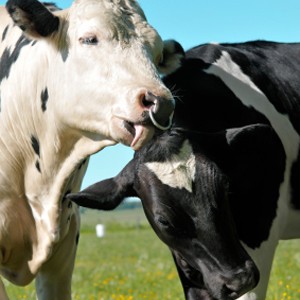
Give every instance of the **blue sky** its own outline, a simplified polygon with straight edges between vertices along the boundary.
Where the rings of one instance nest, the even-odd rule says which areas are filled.
[[[163,39],[175,39],[181,43],[185,49],[199,44],[211,42],[240,42],[257,39],[263,39],[281,42],[296,42],[300,41],[300,0],[294,0],[212,0],[208,1],[196,0],[140,0],[139,2],[145,13],[148,19],[149,23],[157,29]],[[120,145],[107,148],[92,156],[87,173],[83,182],[83,188],[97,181],[116,175],[128,161],[132,158],[133,152],[130,148]],[[72,1],[69,0],[65,1],[56,1],[57,5],[63,8],[69,7]],[[0,5],[7,1],[0,1]]]

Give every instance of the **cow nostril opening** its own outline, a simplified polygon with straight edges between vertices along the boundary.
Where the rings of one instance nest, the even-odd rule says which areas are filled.
[[[155,97],[152,93],[148,92],[146,92],[141,98],[141,100],[142,106],[148,109],[152,108],[152,107],[157,105],[157,97]]]
[[[174,110],[174,102],[171,100],[165,99],[155,95],[148,91],[147,92],[141,95],[140,98],[140,102],[143,107],[148,111],[149,115],[149,117],[153,125],[157,128],[164,131],[169,129],[171,127]]]
[[[236,299],[240,297],[245,293],[249,290],[241,287],[239,288],[236,286],[231,285],[233,284],[226,284],[223,291],[231,298],[229,299]]]
[[[235,299],[252,289],[257,285],[259,278],[259,273],[254,263],[252,262],[246,262],[246,268],[236,273],[235,274],[233,278],[229,280],[228,279],[225,281],[224,288],[226,288],[228,295],[233,299]]]

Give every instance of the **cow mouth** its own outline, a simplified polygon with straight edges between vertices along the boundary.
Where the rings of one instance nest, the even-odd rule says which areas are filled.
[[[212,287],[211,284],[207,285],[207,282],[205,282],[203,274],[200,269],[196,269],[189,264],[183,257],[177,254],[177,261],[180,267],[184,274],[195,290],[196,294],[202,299],[209,300],[233,300],[238,298],[246,292],[245,290],[235,291],[233,287],[232,290],[229,285],[224,284],[218,284],[216,280],[215,283]]]
[[[125,120],[123,122],[124,127],[130,134],[132,138],[130,143],[130,147],[134,150],[138,150],[139,149],[153,137],[154,132],[154,128],[151,126],[146,125],[139,123],[135,123]]]
[[[124,120],[124,126],[129,133],[134,136],[135,136],[135,126],[133,122],[128,121]]]

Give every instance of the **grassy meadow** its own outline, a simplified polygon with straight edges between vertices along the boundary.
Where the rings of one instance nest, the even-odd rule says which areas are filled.
[[[141,209],[134,209],[130,210],[118,210],[111,212],[102,212],[87,210],[82,216],[82,227],[73,280],[73,300],[165,300],[169,299],[176,300],[184,300],[183,294],[174,264],[168,249],[156,236],[148,224]],[[277,252],[270,284],[266,300],[300,300],[300,241],[295,240],[281,243]],[[34,283],[22,289],[5,281],[8,293],[12,300],[25,299],[35,300]],[[104,238],[96,238],[95,227],[97,223],[105,224],[106,231]]]

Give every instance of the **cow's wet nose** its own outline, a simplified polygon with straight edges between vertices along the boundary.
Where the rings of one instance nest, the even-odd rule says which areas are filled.
[[[143,95],[142,100],[142,105],[149,110],[149,114],[153,125],[162,130],[166,130],[169,129],[172,123],[172,118],[175,106],[175,102],[174,99],[167,99],[155,95],[150,92],[147,92]]]
[[[230,297],[230,299],[235,299],[254,288],[257,284],[259,280],[259,272],[257,268],[253,262],[251,261],[246,261],[244,270],[240,270],[230,276],[230,279],[225,279],[225,286],[227,290],[227,293]]]

